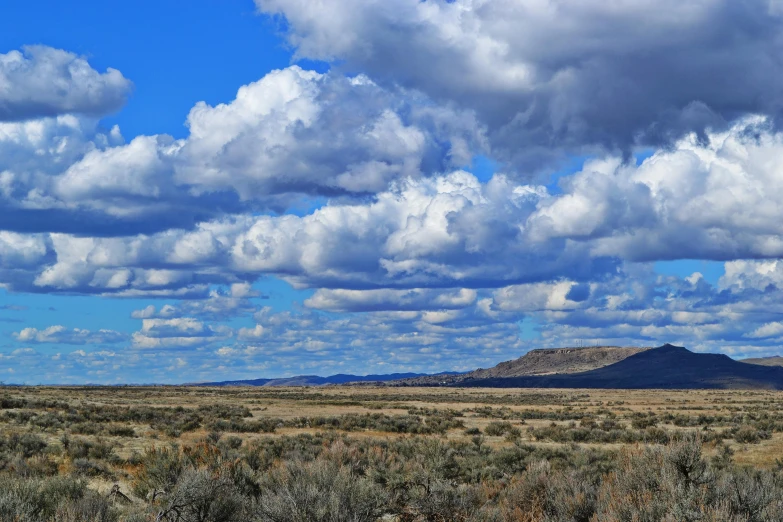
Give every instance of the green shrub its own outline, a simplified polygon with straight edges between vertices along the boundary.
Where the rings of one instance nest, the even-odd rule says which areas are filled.
[[[97,498],[95,494],[87,490],[86,483],[80,480],[67,477],[55,477],[43,479],[22,479],[11,477],[0,478],[0,520],[19,522],[45,522],[57,520],[67,520],[65,513],[81,510],[83,514],[88,514],[93,518],[70,518],[70,520],[83,520],[99,522],[113,522],[117,517],[109,508],[105,500]]]
[[[153,500],[160,494],[169,491],[176,484],[184,469],[184,460],[177,446],[159,448],[153,447],[147,449],[144,454],[138,457],[138,461],[133,470],[132,490],[138,497]]]
[[[128,426],[116,425],[111,425],[106,428],[106,431],[109,435],[123,437],[135,437],[136,435],[135,431],[132,427]]]
[[[384,490],[365,478],[355,476],[347,469],[323,460],[318,460],[313,462],[292,462],[273,469],[265,476],[261,486],[261,493],[255,508],[257,519],[262,522],[375,522],[383,513],[388,497]]]
[[[7,437],[0,436],[0,453],[5,453],[18,454],[25,458],[28,458],[41,452],[47,447],[47,443],[39,436],[31,433],[26,433],[22,434],[13,434]]]
[[[652,415],[648,416],[637,416],[632,419],[631,424],[633,428],[643,430],[651,427],[655,427],[657,423],[657,418]]]
[[[167,495],[162,499],[161,507],[156,519],[161,522],[165,521],[176,522],[244,522],[248,520],[249,500],[244,498],[229,478],[221,474],[217,474],[205,469],[189,469],[184,471]]]
[[[76,458],[73,462],[74,471],[78,474],[93,477],[102,477],[113,480],[115,476],[111,468],[106,463],[85,458]]]
[[[96,439],[90,440],[82,438],[76,438],[70,439],[66,437],[63,440],[64,449],[69,456],[74,459],[99,459],[110,460],[115,458],[114,449],[114,445],[110,442],[100,439]]]
[[[758,430],[750,426],[741,426],[734,434],[734,438],[737,442],[742,443],[754,444],[759,442],[761,438]]]
[[[513,425],[509,422],[505,421],[493,421],[488,424],[484,429],[484,433],[489,436],[502,436],[509,432],[509,431],[513,429]]]

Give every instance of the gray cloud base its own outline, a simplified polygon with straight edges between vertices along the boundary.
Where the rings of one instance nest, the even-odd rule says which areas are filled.
[[[567,154],[588,154],[600,149],[630,152],[634,146],[656,146],[668,144],[689,132],[720,128],[742,114],[759,113],[778,119],[783,102],[779,86],[783,78],[783,14],[777,2],[716,0],[694,3],[674,0],[623,2],[552,0],[537,2],[466,0],[404,0],[390,4],[381,0],[333,0],[315,3],[304,0],[255,0],[260,11],[285,17],[285,34],[300,57],[333,61],[345,69],[362,71],[380,83],[420,90],[435,99],[474,109],[488,127],[493,152],[511,163],[522,176]]]

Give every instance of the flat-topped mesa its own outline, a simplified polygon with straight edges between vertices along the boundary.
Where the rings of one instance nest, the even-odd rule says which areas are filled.
[[[540,375],[566,373],[572,373],[594,369],[617,362],[635,354],[649,349],[650,348],[607,346],[595,346],[591,347],[574,347],[539,349],[532,350],[520,358],[499,364],[493,368],[477,371],[474,377],[479,378],[491,376],[495,377],[506,376]]]
[[[783,356],[779,355],[774,355],[772,356],[762,357],[741,359],[740,362],[765,366],[783,366]]]
[[[493,387],[555,388],[654,389],[762,389],[783,390],[783,368],[745,363],[733,360],[725,354],[709,353],[695,353],[683,347],[667,344],[657,348],[645,350],[608,365],[582,372],[543,374],[503,377],[491,376],[475,379],[458,384],[462,386]]]
[[[573,347],[551,348],[537,348],[531,350],[518,359],[526,357],[544,356],[548,356],[564,354],[573,354],[582,355],[592,353],[607,353],[605,354],[617,353],[623,350],[636,352],[652,349],[649,347],[636,347],[608,345],[599,345],[595,346]]]

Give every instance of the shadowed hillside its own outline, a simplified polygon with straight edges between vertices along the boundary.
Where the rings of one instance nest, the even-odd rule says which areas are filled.
[[[696,354],[684,348],[667,344],[661,347],[641,352],[605,367],[581,373],[540,376],[474,379],[459,383],[460,386],[494,387],[586,388],[639,389],[783,389],[783,368],[754,365],[736,361],[723,354]]]

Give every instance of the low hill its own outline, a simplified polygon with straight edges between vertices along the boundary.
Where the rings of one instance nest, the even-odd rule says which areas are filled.
[[[343,384],[351,382],[380,382],[429,376],[429,374],[411,373],[393,373],[391,374],[367,375],[363,376],[344,374],[338,374],[326,377],[311,375],[305,375],[286,378],[268,379],[263,378],[248,380],[240,380],[213,382],[195,383],[190,385],[199,386],[320,386],[332,384]],[[451,373],[443,375],[454,375]]]
[[[783,389],[783,368],[741,363],[721,354],[696,354],[684,348],[667,344],[658,348],[647,350],[630,356],[616,363],[586,372],[567,374],[475,379],[462,382],[458,386],[493,387],[587,388],[632,389]]]
[[[779,366],[783,367],[783,356],[778,355],[774,356],[760,358],[753,358],[741,359],[740,362],[765,366]]]
[[[516,359],[500,363],[492,368],[480,369],[465,373],[452,375],[437,375],[413,378],[391,383],[396,385],[419,386],[427,386],[462,383],[468,380],[558,374],[567,374],[588,371],[615,363],[635,354],[651,349],[646,347],[631,347],[598,346],[594,347],[579,347],[548,349],[535,349]]]

